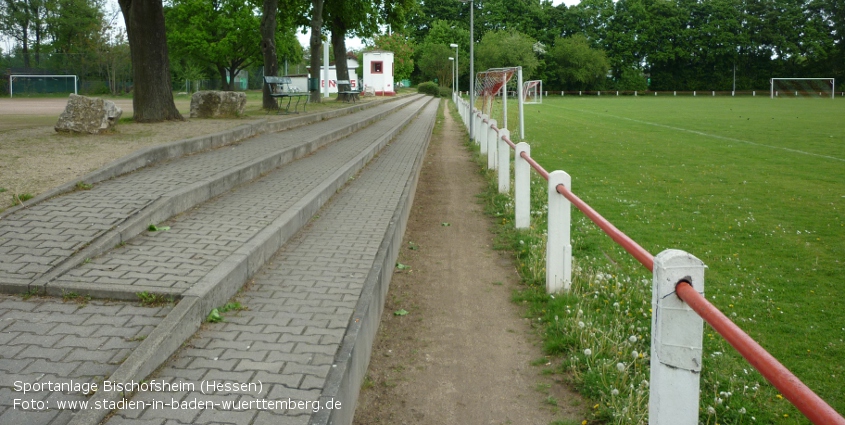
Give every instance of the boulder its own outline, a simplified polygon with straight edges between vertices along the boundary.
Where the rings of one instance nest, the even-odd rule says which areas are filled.
[[[230,117],[237,117],[243,115],[246,104],[246,95],[242,92],[220,91],[200,91],[193,94],[191,99],[190,118],[207,118]]]
[[[70,94],[65,110],[60,116],[57,123],[54,128],[58,132],[67,132],[96,134],[108,131],[115,126],[121,116],[123,111],[114,102],[98,98],[94,98]]]

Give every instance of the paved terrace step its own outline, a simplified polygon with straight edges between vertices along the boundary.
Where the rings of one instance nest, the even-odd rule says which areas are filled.
[[[97,298],[136,300],[139,291],[180,297],[199,284],[203,287],[213,287],[228,267],[239,267],[255,244],[262,244],[267,232],[275,232],[284,225],[283,240],[295,233],[336,190],[358,171],[413,118],[430,98],[422,98],[395,112],[389,119],[380,121],[248,184],[236,188],[160,225],[169,227],[169,231],[145,232],[122,245],[67,272],[48,284],[53,292],[92,295]],[[271,248],[267,253],[258,256],[247,272],[251,276],[276,249]]]
[[[228,238],[222,250],[235,251],[189,290],[177,306],[147,307],[120,301],[91,301],[79,303],[79,298],[62,302],[55,298],[31,298],[27,300],[0,294],[0,372],[0,423],[42,424],[99,423],[108,411],[102,409],[75,413],[57,408],[57,401],[82,401],[87,399],[77,391],[34,391],[25,395],[14,389],[14,383],[61,382],[93,383],[108,379],[123,382],[134,380],[140,382],[161,364],[196,331],[210,308],[226,302],[252,273],[296,230],[296,226],[305,223],[312,213],[403,128],[430,98],[424,98],[397,112],[389,121],[381,121],[364,130],[271,173],[261,179],[217,198],[169,222],[171,230],[137,237],[116,251],[81,266],[78,271],[103,261],[116,261],[122,254],[137,248],[160,249],[160,237],[182,235],[171,239],[177,247],[183,237],[192,238],[197,224],[207,219],[207,228],[215,231],[218,224],[239,220],[245,226],[212,234],[221,237],[234,232],[253,232],[252,238],[243,244],[244,237]],[[50,411],[25,411],[11,405],[14,398],[36,399],[49,403]],[[193,264],[165,249],[156,266],[176,268]],[[101,392],[88,399],[118,401],[119,394]],[[394,173],[375,177],[401,184],[403,179]],[[302,197],[303,190],[290,189],[300,184],[312,190]],[[427,140],[430,128],[418,134]],[[368,202],[371,195],[366,194],[357,198]],[[408,164],[403,160],[393,165],[400,168]],[[230,273],[214,273],[231,266]],[[368,205],[384,213],[378,204]],[[218,212],[226,217],[215,222]],[[103,287],[120,286],[101,282]],[[59,281],[72,284],[65,276]],[[369,271],[360,269],[361,277]],[[216,253],[215,248],[202,251]],[[354,252],[349,258],[359,258]],[[256,332],[269,331],[255,328]]]
[[[91,190],[77,191],[43,201],[24,209],[18,209],[0,219],[0,291],[18,293],[44,287],[55,277],[142,232],[151,223],[158,223],[283,164],[308,154],[321,146],[338,139],[387,116],[400,106],[410,103],[416,98],[408,98],[380,105],[357,113],[278,133],[259,136],[239,144],[165,162],[96,184]]]
[[[334,198],[308,227],[292,239],[257,275],[252,285],[238,297],[249,310],[227,314],[225,322],[207,324],[155,374],[147,379],[194,385],[194,389],[172,392],[138,392],[131,401],[148,403],[145,408],[119,410],[107,421],[109,425],[136,424],[157,425],[229,423],[234,424],[351,424],[359,388],[365,374],[373,341],[412,201],[419,171],[433,126],[437,104],[432,101],[422,114],[357,177]],[[299,401],[340,402],[340,410],[284,409],[266,404],[289,400]],[[259,391],[214,391],[204,394],[199,387],[204,380],[230,384],[262,384]],[[170,404],[174,399],[180,402],[198,401],[215,403],[215,407],[175,409]],[[96,419],[79,413],[72,425],[93,424]],[[240,409],[224,409],[223,404],[231,402],[254,403]]]

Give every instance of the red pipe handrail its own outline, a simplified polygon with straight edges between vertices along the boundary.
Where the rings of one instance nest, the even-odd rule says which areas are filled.
[[[776,359],[700,294],[689,284],[682,282],[676,286],[676,295],[686,303],[718,333],[736,349],[742,356],[772,384],[800,411],[814,424],[835,425],[845,425],[845,419],[801,381]]]
[[[547,171],[525,152],[524,151],[519,155],[547,181],[549,180],[549,174]]]
[[[654,258],[650,253],[606,219],[563,185],[558,185],[555,190],[565,197],[599,227],[618,244],[621,246],[644,266],[649,270],[653,272]]]
[[[819,425],[845,425],[845,419],[746,333],[688,284],[678,284],[675,293],[732,346],[800,411],[813,423]],[[555,190],[567,199],[608,235],[613,240],[640,262],[644,267],[653,273],[654,257],[650,253],[597,212],[563,185],[558,185]],[[546,180],[549,181],[549,173],[529,155],[522,151],[520,156]],[[513,150],[517,146],[508,138],[502,138]],[[498,134],[499,129],[492,126]]]

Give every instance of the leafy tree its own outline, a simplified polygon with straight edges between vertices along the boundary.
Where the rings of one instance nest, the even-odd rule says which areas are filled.
[[[349,80],[349,74],[347,64],[347,52],[345,41],[347,35],[368,36],[378,31],[378,17],[377,4],[371,1],[355,0],[325,0],[324,11],[324,19],[331,33],[331,41],[335,58],[336,75],[338,80]],[[341,91],[351,90],[347,84],[337,88]]]
[[[395,31],[392,35],[379,35],[374,40],[374,46],[378,49],[394,52],[394,75],[396,80],[409,79],[414,69],[414,58],[415,46],[410,38]]]
[[[260,24],[261,40],[260,47],[263,55],[264,71],[265,76],[276,76],[278,72],[278,59],[276,49],[276,36],[277,16],[279,5],[279,0],[263,0],[262,6],[262,12]],[[271,97],[270,86],[266,84],[262,84],[262,105],[264,109],[272,109],[276,107],[276,101]]]
[[[174,0],[171,7],[167,10],[167,22],[169,41],[176,54],[188,57],[200,63],[207,63],[215,67],[221,79],[222,85],[227,90],[234,90],[234,77],[242,70],[261,60],[261,41],[260,22],[256,8],[252,3],[235,0]]]
[[[464,82],[464,86],[468,88],[469,75],[468,77],[469,67],[469,28],[456,25],[452,22],[444,20],[438,20],[432,23],[425,40],[425,44],[440,44],[448,46],[454,43],[458,45],[458,68],[459,83],[461,74],[465,74]],[[448,56],[455,56],[454,48],[450,48],[452,53]]]
[[[310,40],[310,62],[311,78],[320,81],[320,60],[321,56],[320,52],[322,44],[323,8],[324,0],[311,0],[311,12],[310,29],[311,33]],[[310,101],[316,103],[321,103],[321,96],[319,91],[315,91],[311,93]]]
[[[54,69],[68,69],[77,74],[86,75],[98,68],[102,59],[99,55],[102,46],[108,43],[108,30],[109,26],[102,11],[102,4],[97,0],[51,0],[48,4],[48,15],[46,19],[46,33],[49,38],[49,49],[53,54],[49,66]]]
[[[1,0],[0,5],[0,33],[18,42],[24,59],[24,67],[31,68],[31,57],[30,46],[35,45],[35,63],[39,66],[42,41],[45,37],[47,13],[47,5],[45,0]]]
[[[482,70],[494,68],[522,66],[524,79],[531,79],[539,65],[539,61],[534,48],[536,41],[526,35],[517,32],[505,31],[494,31],[486,33],[475,50],[476,54],[476,70]]]
[[[438,84],[442,87],[448,87],[452,81],[452,62],[448,58],[454,54],[452,49],[448,45],[440,44],[426,44],[421,47],[418,61],[419,67],[423,75],[427,79],[437,79]]]
[[[569,90],[586,90],[601,89],[605,80],[610,66],[604,51],[592,48],[585,36],[577,34],[570,37],[557,39],[555,44],[549,53],[549,59],[555,75],[563,87]]]
[[[119,4],[125,20],[134,75],[134,93],[133,98],[134,120],[138,122],[155,122],[169,120],[184,120],[173,102],[164,16],[162,4],[159,0],[119,0]]]
[[[301,47],[295,37],[293,30],[301,20],[302,14],[305,4],[296,0],[274,0],[263,0],[260,24],[261,40],[260,48],[263,56],[264,76],[277,76],[279,63],[278,57],[281,53],[288,60],[298,61],[301,57]],[[270,94],[269,86],[262,84],[263,89],[262,104],[264,109],[271,109],[277,106]],[[279,11],[281,5],[286,13],[280,16]]]

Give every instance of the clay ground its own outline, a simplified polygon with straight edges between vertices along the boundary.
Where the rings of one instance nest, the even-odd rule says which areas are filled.
[[[11,193],[35,195],[64,183],[80,179],[84,175],[134,151],[145,147],[221,131],[247,123],[254,118],[223,120],[204,120],[188,119],[182,122],[168,122],[151,124],[121,123],[111,133],[99,135],[76,135],[56,133],[54,127],[67,102],[67,98],[1,98],[0,104],[0,187],[0,202],[0,211],[12,205]],[[124,110],[122,117],[132,117],[132,99],[117,99],[116,103]],[[178,109],[186,116],[189,109],[189,100],[176,101]]]
[[[579,399],[554,377],[542,375],[543,355],[536,335],[519,307],[510,301],[511,294],[518,286],[518,278],[509,255],[493,250],[489,219],[483,215],[477,194],[482,191],[485,183],[463,142],[467,134],[448,112],[444,118],[439,118],[423,167],[399,261],[406,269],[397,268],[392,280],[368,372],[357,406],[355,424],[519,424],[582,423],[584,407]],[[395,315],[400,310],[408,311],[407,315]]]

